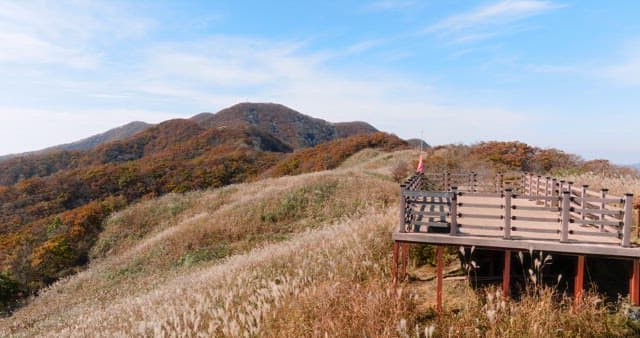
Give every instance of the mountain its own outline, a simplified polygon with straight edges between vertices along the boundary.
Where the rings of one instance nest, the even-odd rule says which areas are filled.
[[[88,150],[61,150],[7,160],[0,163],[0,285],[4,276],[10,276],[20,287],[19,295],[30,295],[57,280],[81,270],[89,260],[89,254],[103,229],[103,223],[112,213],[138,201],[168,194],[221,187],[269,176],[277,176],[335,168],[349,156],[361,149],[369,147],[389,150],[405,148],[407,144],[395,136],[378,132],[336,139],[336,128],[333,124],[298,113],[281,105],[267,104],[243,104],[212,114],[204,113],[190,119],[173,119],[146,128],[129,137],[99,144]],[[294,153],[295,147],[307,147]],[[0,298],[0,313],[4,300]],[[323,141],[314,147],[309,145]]]
[[[416,138],[411,138],[413,139],[408,139],[407,142],[411,148],[419,149],[422,145],[422,149],[426,149],[430,148],[430,146],[426,141]]]
[[[373,133],[379,131],[372,126],[364,122],[331,123],[324,120],[311,117],[280,104],[268,103],[240,103],[220,111],[215,114],[207,113],[202,113],[190,118],[204,128],[232,128],[249,125],[271,134],[285,142],[295,149],[309,147],[338,138],[342,138],[365,133]]]
[[[41,150],[17,154],[12,154],[0,156],[0,162],[17,157],[23,157],[37,155],[44,155],[59,151],[78,151],[91,149],[101,144],[125,139],[152,126],[151,124],[139,121],[134,121],[119,127],[111,129],[105,132],[77,141],[70,143],[49,147]]]

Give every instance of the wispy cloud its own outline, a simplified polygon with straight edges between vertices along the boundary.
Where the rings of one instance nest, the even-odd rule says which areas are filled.
[[[20,64],[24,65],[53,64],[77,68],[92,68],[101,62],[101,53],[91,42],[100,38],[105,42],[104,38],[115,39],[137,37],[145,34],[152,23],[148,20],[134,18],[127,14],[126,9],[113,3],[73,1],[59,1],[54,3],[40,2],[14,2],[2,1],[0,5],[0,44],[3,48],[0,52],[0,64]]]
[[[427,27],[426,32],[436,34],[441,37],[445,38],[449,38],[461,43],[485,40],[504,33],[505,31],[504,27],[508,25],[524,19],[530,17],[563,7],[562,5],[555,4],[549,1],[527,0],[507,0],[476,8],[468,12],[453,15],[443,19],[436,23]]]
[[[635,52],[630,54],[627,58],[622,60],[618,63],[601,68],[601,75],[619,85],[630,86],[640,86],[640,49]]]

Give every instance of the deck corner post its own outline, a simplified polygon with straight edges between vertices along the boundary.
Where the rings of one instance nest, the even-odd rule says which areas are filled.
[[[561,237],[560,242],[568,242],[568,226],[570,218],[570,192],[566,190],[562,192],[562,198],[561,221]]]
[[[508,188],[504,190],[504,229],[504,233],[503,238],[507,240],[511,239],[511,213],[512,205],[511,207],[512,201],[512,188]]]
[[[633,194],[628,193],[624,195],[624,209],[623,226],[623,230],[622,247],[630,247],[631,230],[633,223],[632,214]]]
[[[451,222],[450,227],[450,235],[453,236],[457,235],[458,231],[457,214],[457,195],[458,195],[456,186],[452,186],[451,189],[452,193],[451,202],[450,214],[451,214],[450,218]]]
[[[504,261],[503,274],[502,289],[502,293],[505,298],[510,296],[510,278],[511,256],[511,250],[505,250],[504,253]]]

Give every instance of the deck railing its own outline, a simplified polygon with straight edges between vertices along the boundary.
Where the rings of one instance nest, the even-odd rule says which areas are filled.
[[[579,237],[589,236],[618,238],[621,246],[628,248],[631,244],[632,210],[633,194],[626,194],[622,197],[609,195],[605,188],[599,192],[590,191],[586,185],[576,188],[572,182],[526,173],[519,176],[500,174],[493,177],[476,173],[445,173],[415,174],[401,186],[400,232],[418,232],[447,233],[452,236],[465,235],[465,229],[500,231],[502,239],[511,240],[515,234],[534,239],[537,234],[556,234],[559,242],[569,242]],[[459,201],[462,196],[476,198],[473,203]],[[532,222],[547,223],[541,227],[530,226]],[[530,203],[517,203],[524,200],[535,202],[533,207]],[[519,215],[519,211],[526,211],[526,215]],[[477,213],[478,208],[487,212]],[[465,212],[467,208],[474,209],[470,212]]]

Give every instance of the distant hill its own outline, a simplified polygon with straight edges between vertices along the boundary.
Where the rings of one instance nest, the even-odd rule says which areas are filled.
[[[363,148],[400,149],[406,147],[406,143],[395,136],[379,132],[367,133],[375,129],[361,122],[336,125],[304,115],[281,105],[271,104],[240,104],[214,114],[204,113],[189,119],[173,119],[155,125],[135,124],[85,140],[70,150],[57,150],[0,161],[0,274],[9,273],[24,289],[23,295],[32,293],[62,277],[72,274],[88,262],[88,254],[102,228],[103,221],[112,213],[136,201],[166,194],[219,187],[267,176],[275,176],[335,168],[350,155]],[[137,125],[141,130],[125,138]],[[103,143],[109,137],[117,140]],[[74,150],[91,146],[88,150]]]
[[[310,147],[332,140],[360,134],[377,132],[378,130],[366,122],[357,122],[331,123],[321,119],[311,117],[280,104],[270,103],[241,103],[222,110],[215,114],[207,113],[202,113],[190,118],[204,128],[234,128],[242,126],[253,126],[278,138],[295,149]]]
[[[50,147],[40,150],[30,152],[0,156],[0,162],[17,157],[22,157],[36,155],[42,155],[58,151],[89,150],[101,144],[113,141],[122,140],[127,138],[152,126],[151,124],[139,121],[134,121],[119,127],[111,129],[105,132],[74,142]]]
[[[411,138],[413,139],[408,139],[407,141],[410,147],[415,148],[420,148],[421,143],[422,143],[422,147],[423,149],[427,149],[431,147],[430,146],[426,141],[416,138]]]

